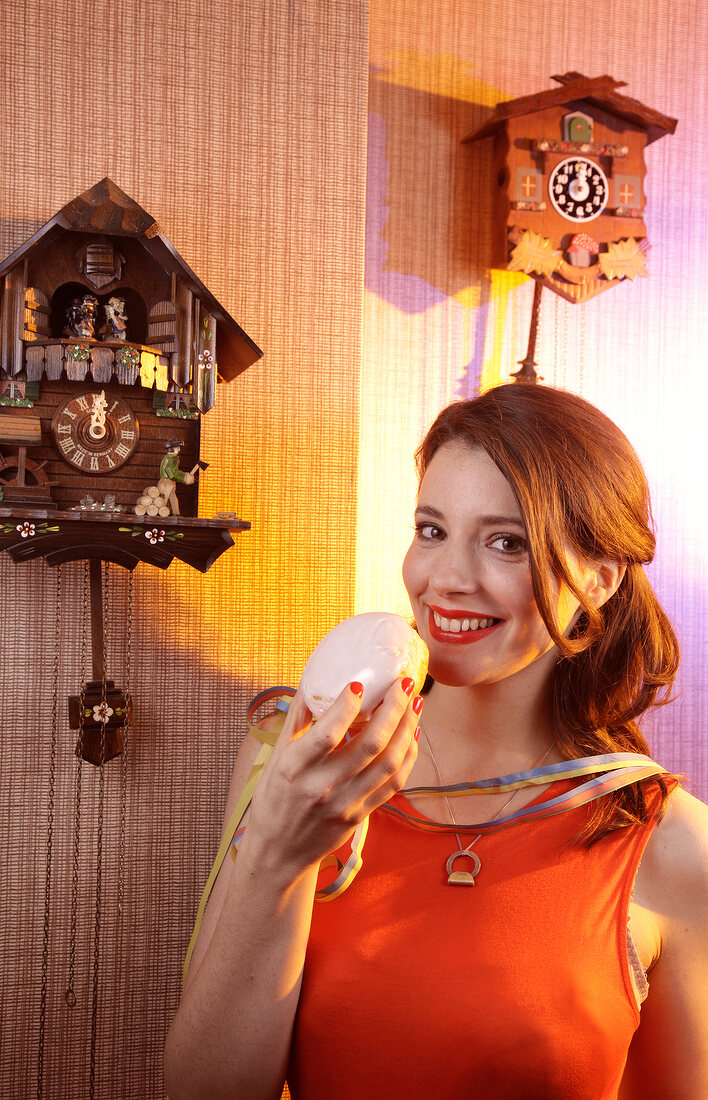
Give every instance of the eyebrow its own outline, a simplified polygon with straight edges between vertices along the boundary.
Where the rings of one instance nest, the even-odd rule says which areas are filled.
[[[525,530],[525,525],[523,519],[518,517],[488,514],[478,517],[480,523],[484,526],[507,526],[514,525]],[[432,506],[421,504],[416,509],[415,515],[423,514],[437,520],[444,521],[446,516]]]

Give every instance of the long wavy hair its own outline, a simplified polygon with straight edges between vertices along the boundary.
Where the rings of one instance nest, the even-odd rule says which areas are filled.
[[[476,399],[455,402],[441,412],[415,454],[421,479],[437,449],[453,440],[485,451],[511,485],[526,525],[533,591],[541,615],[559,653],[553,679],[553,718],[559,750],[567,759],[616,752],[650,752],[636,721],[649,708],[667,703],[680,658],[677,638],[649,583],[643,567],[653,559],[655,544],[648,484],[637,455],[624,434],[608,417],[579,396],[552,387],[513,383],[492,389]],[[615,828],[651,820],[645,796],[646,782],[660,782],[663,810],[669,788],[662,778],[638,783],[595,801],[581,838],[589,843]],[[626,572],[615,594],[598,609],[577,588],[568,559],[568,550],[583,561],[626,561]],[[554,584],[561,580],[580,602],[580,613],[571,632],[564,637],[554,615]]]

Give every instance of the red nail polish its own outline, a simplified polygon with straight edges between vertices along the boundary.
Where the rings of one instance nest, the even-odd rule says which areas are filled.
[[[420,732],[420,727],[418,727],[415,732],[414,735],[414,740],[417,742],[419,740]]]
[[[406,695],[410,695],[412,691],[414,686],[414,682],[412,678],[407,677],[402,680],[401,685],[402,690]]]
[[[362,683],[354,681],[350,683],[350,689],[353,694],[359,698],[363,696],[364,689]]]
[[[417,715],[419,715],[422,709],[424,700],[421,696],[416,696],[413,702],[412,707],[413,712]]]

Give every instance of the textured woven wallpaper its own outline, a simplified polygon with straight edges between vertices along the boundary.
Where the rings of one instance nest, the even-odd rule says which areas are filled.
[[[0,553],[0,810],[6,854],[0,866],[1,1095],[161,1098],[163,1038],[178,999],[181,964],[217,834],[223,800],[250,697],[272,682],[294,682],[311,647],[334,622],[356,610],[409,611],[398,573],[411,531],[415,481],[411,454],[441,406],[508,377],[526,351],[534,284],[527,277],[491,269],[492,142],[460,143],[501,101],[551,88],[551,74],[574,70],[625,80],[627,94],[679,121],[677,132],[647,149],[649,274],[578,307],[544,293],[536,357],[543,380],[583,394],[615,419],[638,447],[652,485],[659,548],[651,576],[681,635],[685,655],[677,702],[650,723],[656,757],[689,777],[689,788],[708,797],[708,753],[704,735],[708,527],[700,463],[708,389],[704,345],[704,251],[708,244],[706,103],[708,10],[696,2],[653,0],[640,22],[617,0],[486,1],[356,0],[154,0],[9,0],[1,44],[5,169],[0,180],[0,256],[11,252],[70,199],[107,175],[154,216],[186,262],[266,354],[218,395],[202,429],[202,457],[210,463],[199,503],[202,516],[232,510],[254,525],[204,576],[176,563],[165,574],[140,565],[132,581],[117,567],[109,577],[108,674],[125,681],[127,619],[135,721],[127,755],[106,767],[102,806],[95,769],[84,765],[77,829],[77,766],[63,700],[78,689],[84,645],[84,566],[14,565]],[[59,716],[50,848],[48,842],[54,682]],[[77,1005],[64,1000],[72,983]]]
[[[294,682],[320,634],[353,610],[356,530],[356,452],[363,279],[368,14],[366,4],[347,0],[266,3],[261,0],[166,0],[149,4],[122,0],[12,0],[3,10],[2,54],[4,171],[0,183],[0,254],[7,255],[67,202],[107,175],[152,215],[185,261],[264,352],[264,358],[229,385],[222,385],[202,428],[202,456],[210,465],[201,485],[200,512],[232,511],[253,524],[204,576],[178,563],[164,573],[141,564],[134,573],[132,600],[131,677],[136,712],[124,776],[121,760],[106,765],[102,837],[99,833],[99,781],[94,767],[83,765],[77,875],[73,863],[76,808],[75,735],[67,730],[65,697],[79,688],[82,649],[83,565],[63,566],[57,606],[57,571],[39,563],[19,567],[0,554],[2,827],[9,858],[2,860],[2,1039],[0,1095],[36,1096],[40,1072],[45,1097],[161,1097],[163,1037],[179,998],[181,968],[197,903],[216,845],[226,789],[250,698],[269,684]],[[55,618],[59,606],[59,713],[43,1055],[39,1064]],[[109,580],[108,674],[124,684],[128,574],[116,566]],[[94,1013],[96,863],[102,843],[97,1006]],[[73,950],[77,1005],[66,1007]]]

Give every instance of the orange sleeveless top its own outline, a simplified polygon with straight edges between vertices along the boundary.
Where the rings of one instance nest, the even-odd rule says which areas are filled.
[[[629,1045],[640,1020],[627,960],[627,919],[635,874],[652,826],[617,829],[589,848],[568,845],[586,821],[586,806],[550,818],[533,821],[485,837],[474,844],[482,863],[474,888],[447,885],[446,861],[457,846],[454,835],[427,833],[379,810],[372,815],[360,873],[340,898],[315,905],[294,1034],[288,1083],[294,1100],[461,1100],[616,1100]],[[647,794],[653,810],[661,795],[654,785]],[[391,801],[411,810],[400,794]],[[565,781],[552,792],[569,789]]]

